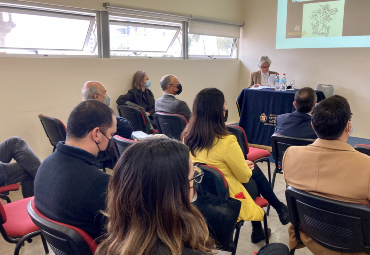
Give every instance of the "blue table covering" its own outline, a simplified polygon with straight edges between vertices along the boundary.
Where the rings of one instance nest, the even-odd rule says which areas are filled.
[[[294,100],[294,96],[297,90],[281,91],[276,91],[273,89],[264,89],[260,90],[252,89],[243,89],[237,99],[237,104],[239,109],[240,119],[239,125],[245,130],[247,137],[249,143],[270,146],[270,139],[275,130],[276,122],[276,117],[281,114],[293,112],[295,110],[293,104]],[[322,91],[316,91],[318,103],[326,98]]]

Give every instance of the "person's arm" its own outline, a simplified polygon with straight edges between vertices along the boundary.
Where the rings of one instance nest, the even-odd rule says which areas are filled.
[[[119,97],[116,102],[118,105],[122,105],[125,104],[126,101],[130,101],[131,102],[136,103],[136,99],[135,101],[134,97],[132,93],[127,93],[127,94],[119,96]]]
[[[117,116],[116,115],[117,123],[117,130],[116,134],[122,137],[127,139],[131,139],[132,137],[133,128],[131,122],[124,118]]]
[[[254,85],[253,76],[252,78],[253,73],[250,73],[250,76],[248,88],[250,88]]]
[[[231,135],[229,135],[231,136],[224,139],[228,139],[227,145],[225,147],[225,161],[229,168],[233,173],[239,182],[243,183],[247,183],[252,175],[252,172],[248,166],[248,165],[245,160],[243,153],[239,145],[235,136]]]
[[[186,102],[182,101],[180,101],[178,105],[178,109],[177,113],[183,115],[186,119],[188,122],[191,116],[191,112],[190,109],[187,104]]]

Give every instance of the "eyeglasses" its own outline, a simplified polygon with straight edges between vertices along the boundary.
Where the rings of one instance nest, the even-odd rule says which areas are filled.
[[[195,166],[194,167],[194,177],[189,180],[190,181],[194,180],[195,182],[199,184],[200,182],[201,184],[204,174],[204,173],[197,165]]]
[[[172,86],[173,86],[177,87],[182,84],[180,83],[178,84],[168,84]],[[175,86],[175,85],[176,85],[177,86]]]
[[[268,66],[261,66],[261,69],[268,69],[270,67]]]

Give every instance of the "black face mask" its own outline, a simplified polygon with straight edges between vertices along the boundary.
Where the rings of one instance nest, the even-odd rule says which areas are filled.
[[[227,122],[228,116],[228,110],[226,110],[225,113],[224,121]]]
[[[99,150],[99,152],[105,151],[109,150],[112,146],[113,141],[112,137],[110,140],[103,132],[100,131],[109,141],[106,149],[105,150],[101,150],[99,146],[100,142],[99,143],[95,142]]]
[[[180,84],[177,86],[178,90],[177,92],[176,90],[176,94],[179,95],[182,91],[182,85]]]

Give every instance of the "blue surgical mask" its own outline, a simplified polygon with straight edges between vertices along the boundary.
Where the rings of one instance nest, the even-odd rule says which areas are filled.
[[[151,81],[149,80],[147,80],[145,86],[147,88],[149,88],[151,85]]]

